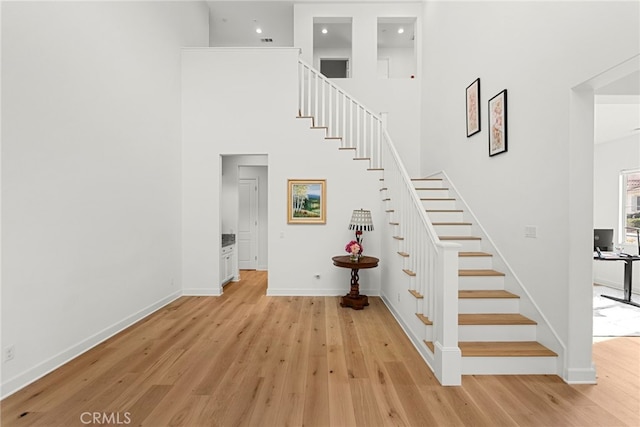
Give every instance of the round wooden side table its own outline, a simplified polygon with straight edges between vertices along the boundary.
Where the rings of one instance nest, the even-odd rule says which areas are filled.
[[[362,310],[364,307],[369,305],[367,296],[359,294],[359,270],[362,269],[374,268],[378,266],[379,259],[371,256],[363,256],[359,258],[357,262],[351,261],[350,256],[336,256],[332,258],[333,264],[339,267],[351,269],[351,275],[350,292],[341,298],[340,306],[345,307],[350,307],[356,310]]]

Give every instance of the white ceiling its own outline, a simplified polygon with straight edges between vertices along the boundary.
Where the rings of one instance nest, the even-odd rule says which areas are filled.
[[[293,47],[293,1],[235,1],[207,1],[210,12],[210,38],[211,46],[235,47],[240,46],[246,47],[265,46]],[[266,43],[260,39],[272,38],[272,42]],[[261,35],[255,32],[259,26],[262,30]]]

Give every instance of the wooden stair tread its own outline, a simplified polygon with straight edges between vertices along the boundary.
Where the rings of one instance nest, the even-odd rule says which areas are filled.
[[[416,273],[408,269],[403,269],[403,272],[408,275],[412,277],[415,277],[416,275]]]
[[[390,225],[395,225],[393,226],[398,225],[399,225],[399,222],[389,222]]]
[[[329,128],[326,126],[312,126],[311,129],[325,129],[325,130]]]
[[[557,357],[556,353],[539,343],[534,341],[520,341],[518,342],[459,342],[458,345],[461,351],[461,357]],[[434,346],[433,342],[424,340],[425,345],[429,348],[431,352],[434,352]]]
[[[395,210],[393,209],[389,209],[384,212],[390,213],[391,212],[395,212]]]
[[[338,150],[356,150],[356,148],[354,147],[339,147]]]
[[[330,140],[342,140],[342,137],[336,136],[328,136],[323,139]]]
[[[458,298],[465,299],[475,299],[473,298],[482,299],[515,299],[520,298],[519,295],[514,294],[510,292],[503,290],[462,290],[458,292]]]
[[[389,189],[387,187],[383,187],[378,191],[385,191]]]
[[[393,239],[402,241],[403,239],[404,241],[404,237],[398,236],[393,236]]]
[[[493,255],[489,253],[483,252],[459,252],[458,255],[460,257],[492,257]]]
[[[533,320],[521,315],[517,313],[501,313],[495,314],[458,314],[458,321],[459,325],[536,325],[537,323]]]
[[[353,158],[353,160],[365,160],[367,161],[372,160],[370,158],[366,157],[356,157],[358,158]]]
[[[434,353],[434,347],[433,342],[428,341],[424,340],[425,345],[427,346],[432,353]]]
[[[434,325],[433,324],[433,322],[427,317],[423,314],[419,313],[416,313],[416,316],[420,319],[422,323],[428,326]]]
[[[382,201],[389,201],[392,199],[390,198],[384,198],[386,199],[382,199]]]
[[[399,251],[400,252],[397,252],[400,256],[405,257],[409,257],[409,254],[408,253]]]
[[[461,269],[458,273],[459,276],[470,277],[478,276],[487,277],[498,277],[505,276],[505,274],[501,272],[495,270],[489,269]]]
[[[441,181],[444,179],[440,178],[411,178],[411,181]]]
[[[384,171],[384,168],[368,168],[367,171]]]
[[[534,341],[509,341],[507,342],[459,342],[458,344],[461,351],[462,357],[557,357],[556,353],[539,343]]]
[[[410,292],[414,297],[418,299],[422,299],[424,298],[422,294],[421,294],[415,290],[409,290],[409,294]]]
[[[481,240],[481,237],[473,236],[438,236],[440,240],[466,240],[464,241],[471,240]]]

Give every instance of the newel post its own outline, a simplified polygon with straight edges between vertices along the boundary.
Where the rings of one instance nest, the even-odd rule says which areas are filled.
[[[458,252],[460,245],[452,243],[439,243],[438,248],[438,267],[435,294],[436,301],[435,316],[435,338],[434,342],[435,374],[442,385],[461,385],[461,352],[458,346]]]

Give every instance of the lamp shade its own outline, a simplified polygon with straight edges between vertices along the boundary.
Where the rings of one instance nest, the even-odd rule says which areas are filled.
[[[353,211],[349,226],[349,230],[362,231],[371,231],[374,229],[371,214],[369,210],[358,209]]]

